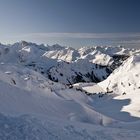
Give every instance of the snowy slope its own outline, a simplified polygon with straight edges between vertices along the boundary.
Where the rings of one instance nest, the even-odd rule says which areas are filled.
[[[47,50],[43,56],[54,59],[62,60],[68,62],[70,62],[76,60],[79,56],[79,55],[78,51],[74,49],[69,47],[70,48],[66,47],[68,48],[64,47],[60,47],[62,46],[56,44],[56,45],[46,47],[48,48],[48,52]]]
[[[62,84],[52,82],[42,76],[38,73],[26,68],[25,69],[14,66],[1,64],[0,69],[1,73],[0,80],[0,111],[2,114],[0,115],[1,121],[0,134],[1,138],[10,139],[25,139],[54,139],[54,140],[67,138],[68,139],[94,139],[98,138],[99,140],[106,139],[127,139],[129,134],[129,140],[133,139],[134,135],[139,140],[140,133],[131,129],[139,130],[139,122],[137,122],[137,126],[135,123],[123,123],[120,118],[111,118],[109,114],[104,115],[104,112],[100,113],[97,106],[99,102],[106,103],[103,100],[96,96],[94,97],[90,97],[74,89],[70,89]],[[125,129],[117,129],[120,127]],[[130,130],[124,130],[129,128]],[[107,128],[109,127],[114,127],[113,128]],[[116,108],[116,112],[118,111]]]
[[[114,94],[118,95],[120,95],[115,98],[122,100],[129,99],[130,101],[130,103],[122,108],[122,111],[126,111],[130,113],[131,115],[136,117],[140,117],[139,109],[140,103],[139,105],[139,100],[140,94],[139,96],[140,90],[140,70],[139,72],[140,66],[140,56],[139,54],[131,56],[128,60],[126,60],[122,66],[117,69],[104,81],[98,84],[106,91],[108,89],[109,91],[113,91]]]
[[[140,66],[140,55],[138,54],[135,55],[133,55],[129,58],[117,69],[105,80],[104,81],[97,84],[94,83],[90,83],[84,84],[85,83],[73,85],[79,88],[81,88],[89,94],[93,94],[97,93],[99,97],[105,97],[109,95],[110,97],[107,101],[103,101],[101,106],[101,101],[98,106],[97,102],[95,105],[96,105],[98,109],[96,110],[104,114],[108,115],[113,118],[120,118],[120,115],[123,121],[129,121],[133,118],[132,117],[135,119],[140,117],[139,108],[140,104],[139,102],[140,94],[139,96],[140,88],[140,70],[139,72]],[[121,110],[121,111],[129,113],[131,117],[128,115],[124,113],[123,115],[118,113],[116,115],[115,111],[113,116],[113,110],[117,110],[115,109],[119,107],[118,103],[123,104]],[[112,100],[112,99],[116,101],[115,102],[113,101]],[[111,110],[109,111],[104,111],[106,110]]]
[[[1,88],[0,96],[1,100],[0,105],[0,112],[2,112],[10,115],[11,114],[15,115],[20,114],[28,114],[40,116],[54,116],[59,117],[62,119],[75,120],[83,122],[99,123],[101,118],[100,119],[100,114],[93,110],[92,110],[86,106],[89,106],[87,105],[82,104],[87,101],[88,97],[80,92],[76,92],[77,91],[73,89],[69,89],[67,86],[57,83],[57,84],[47,79],[40,74],[29,69],[15,66],[7,65],[1,65],[0,68],[1,68],[0,73],[0,90]],[[94,118],[88,115],[90,114],[88,113],[93,114]],[[64,95],[67,93],[69,95]],[[82,116],[79,114],[83,114]],[[112,120],[111,118],[110,121]]]
[[[104,140],[122,140],[126,139],[131,140],[135,139],[140,140],[140,129],[139,96],[139,69],[140,59],[138,50],[130,50],[121,48],[98,47],[86,48],[82,48],[78,50],[62,47],[58,45],[49,46],[39,45],[23,41],[10,45],[4,45],[0,44],[0,139],[5,140],[47,140],[60,140],[64,139],[73,140]],[[123,65],[117,69],[107,78],[108,70],[106,70],[106,65],[112,65],[114,62],[113,55],[127,55],[125,54],[133,55],[125,61],[123,59]],[[93,83],[77,83],[72,87],[65,85],[68,81],[75,84],[78,80],[74,82],[72,78],[76,78],[80,79],[82,74],[82,81],[93,81],[89,78],[95,78],[97,81],[97,77],[101,80],[108,78],[99,84]],[[105,94],[107,87],[114,92]],[[88,93],[95,93],[95,94],[87,97],[85,90]],[[55,79],[49,77],[50,72]],[[56,80],[62,82],[60,83],[52,82]],[[125,91],[126,94],[122,95]],[[105,66],[98,65],[100,64]]]
[[[108,80],[106,80],[99,84],[105,88],[109,87],[107,88],[110,90],[116,91],[117,94],[123,94],[124,92],[128,94],[132,94],[137,92],[138,93],[140,89],[140,70],[139,72],[140,66],[140,55],[134,55],[132,56],[123,63],[123,65],[122,65],[111,74],[107,79]]]
[[[87,96],[79,91],[77,91],[74,89],[70,89],[66,86],[61,84],[52,82],[44,77],[40,74],[31,70],[26,68],[24,69],[16,66],[6,65],[2,64],[0,67],[1,68],[0,73],[0,87],[1,91],[0,94],[1,98],[0,107],[0,111],[7,114],[11,115],[24,114],[28,114],[42,117],[47,115],[49,117],[55,116],[58,118],[74,121],[87,122],[87,123],[100,124],[102,119],[102,125],[106,125],[112,123],[114,120],[95,111],[91,106],[93,99]]]
[[[125,140],[123,139],[132,140],[137,140],[140,138],[140,134],[138,131],[122,129],[111,128],[103,127],[95,125],[82,124],[78,123],[61,122],[57,122],[48,120],[44,123],[40,122],[40,121],[33,117],[22,115],[24,116],[14,117],[6,116],[2,114],[0,114],[0,139],[5,140],[32,140],[60,140],[64,139],[71,140],[116,140]]]

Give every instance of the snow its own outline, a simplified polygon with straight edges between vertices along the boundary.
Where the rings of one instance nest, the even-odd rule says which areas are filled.
[[[140,140],[140,128],[139,93],[140,75],[139,71],[140,67],[140,58],[138,50],[125,49],[121,47],[117,48],[107,47],[99,47],[83,48],[75,50],[75,49],[63,47],[59,45],[49,46],[39,45],[23,41],[9,46],[1,45],[0,50],[1,53],[0,58],[0,139],[5,140],[44,140],[48,139],[55,140],[60,140],[64,139],[71,140]],[[66,79],[71,80],[71,75],[73,76],[75,72],[79,72],[84,75],[92,70],[94,68],[95,75],[99,77],[106,76],[107,79],[99,83],[92,83],[90,80],[89,83],[76,83],[70,86],[74,87],[72,88],[66,85]],[[107,77],[105,67],[98,68],[96,62],[105,66],[112,64],[112,56],[115,54],[127,54],[131,55],[128,59],[124,61],[122,65],[115,70],[109,77]],[[48,79],[47,71],[51,70],[52,74],[56,76],[61,82],[55,82]],[[61,72],[64,76],[59,76]],[[90,92],[90,96],[86,95]]]
[[[104,88],[104,89],[108,87],[111,91],[112,90],[116,91],[116,94],[121,94],[125,92],[125,93],[130,94],[136,93],[139,92],[140,89],[139,88],[140,81],[139,77],[140,75],[139,71],[140,67],[140,56],[138,55],[134,55],[132,56],[127,60],[126,61],[123,65],[114,71],[107,79],[108,80],[106,80],[99,84]]]
[[[117,139],[122,140],[126,139],[128,140],[139,139],[140,135],[138,131],[129,130],[121,129],[108,128],[104,128],[100,126],[83,124],[81,123],[74,123],[64,122],[66,123],[58,122],[54,123],[54,121],[48,120],[43,123],[36,119],[36,118],[25,115],[17,117],[12,117],[1,114],[0,115],[0,139],[5,140],[9,139],[10,140],[37,140],[59,140],[64,139],[71,140],[86,140],[84,139],[91,140],[119,140]]]
[[[100,90],[95,87],[99,87],[103,89],[102,92],[105,93],[108,91],[112,91],[112,93],[107,93],[114,97],[113,98],[113,99],[121,102],[124,104],[121,108],[121,112],[126,112],[130,114],[125,116],[122,116],[121,118],[123,121],[127,121],[138,120],[140,116],[139,109],[140,104],[139,103],[139,98],[140,87],[139,89],[140,84],[140,80],[139,75],[140,75],[139,71],[140,67],[140,57],[138,54],[132,56],[127,60],[124,62],[124,64],[114,71],[106,80],[102,82],[97,84],[92,85],[94,86],[88,85],[85,87],[82,88],[86,90],[89,92],[94,90],[95,88],[96,92],[101,92]],[[99,103],[101,109],[100,111],[104,114],[108,115],[107,113],[108,111],[103,112],[105,111],[103,110],[111,110],[111,112],[110,111],[109,115],[115,111],[116,111],[116,108],[113,108],[114,105],[114,107],[118,106],[118,102],[117,104],[113,103],[109,100],[107,104],[106,102],[106,106],[104,106],[104,102],[101,106]],[[109,116],[113,118],[118,117],[119,117],[119,119],[121,115],[118,113],[112,116]]]
[[[105,93],[105,90],[101,89],[103,88],[101,87],[95,83],[75,83],[77,84],[73,84],[74,88],[79,88],[83,89],[83,90],[88,92],[89,93],[93,94],[98,93]]]

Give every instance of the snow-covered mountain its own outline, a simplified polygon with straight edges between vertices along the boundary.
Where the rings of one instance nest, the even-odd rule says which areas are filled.
[[[135,54],[137,55],[133,55],[130,57],[118,68],[104,81],[99,84],[105,89],[109,88],[108,89],[108,90],[116,92],[118,94],[132,94],[138,92],[139,92],[140,88],[140,83],[139,78],[140,74],[139,70],[140,66],[140,54]]]
[[[107,78],[108,79],[99,84],[102,85],[103,85],[104,88],[108,88],[108,90],[112,91],[116,91],[116,93],[121,94],[125,93],[128,94],[133,94],[135,91],[135,93],[140,91],[140,80],[139,82],[140,73],[139,68],[140,70],[140,54],[138,55],[139,54],[135,55],[134,55],[130,57],[118,68]]]
[[[111,72],[122,64],[124,60],[125,60],[131,55],[139,52],[139,50],[129,49],[125,49],[122,47],[98,47],[100,46],[87,48],[86,47],[78,49],[69,48],[63,47],[57,44],[52,46],[40,44],[42,45],[38,45],[34,43],[33,43],[22,41],[23,42],[19,42],[12,45],[0,45],[0,61],[4,63],[17,63],[23,66],[25,66],[39,72],[52,80],[67,84],[81,82],[81,81],[90,82],[98,82],[103,80],[107,78],[107,77]]]
[[[50,140],[59,140],[64,139],[71,140],[91,140],[95,139],[102,140],[121,140],[128,139],[126,140],[140,139],[140,125],[139,100],[140,80],[139,67],[140,61],[139,50],[129,49],[125,49],[122,47],[95,47],[76,49],[63,47],[59,45],[47,46],[49,45],[39,45],[23,41],[10,45],[4,45],[0,44],[0,139],[5,140]]]
[[[117,98],[124,99],[130,99],[130,104],[122,108],[124,109],[121,110],[128,112],[133,116],[139,117],[140,116],[139,109],[140,104],[139,102],[140,94],[139,96],[140,90],[140,54],[137,54],[132,56],[128,59],[117,69],[104,81],[98,84],[105,90],[112,91],[114,94],[119,95]]]
[[[86,59],[80,59],[78,60],[70,63],[66,62],[60,62],[55,66],[50,69],[48,74],[50,79],[51,79],[58,82],[58,81],[65,84],[72,84],[80,82],[96,82],[96,83],[101,81],[107,78],[108,75],[112,72],[108,67],[96,64],[94,64],[90,62]]]

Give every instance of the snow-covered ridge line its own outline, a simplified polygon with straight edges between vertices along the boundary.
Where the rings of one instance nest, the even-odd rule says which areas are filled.
[[[30,46],[38,47],[36,48],[44,50],[44,55],[49,56],[55,59],[56,58],[58,58],[62,60],[70,61],[78,59],[82,57],[91,54],[89,53],[93,54],[101,52],[99,53],[104,54],[111,56],[118,54],[119,55],[125,55],[125,54],[129,55],[140,52],[140,50],[139,49],[127,48],[127,49],[121,46],[116,47],[110,46],[98,46],[88,47],[84,47],[77,49],[72,48],[70,47],[62,46],[58,44],[55,44],[51,46],[49,45],[42,44],[38,45],[35,43],[34,43],[23,41],[19,42],[13,44],[7,45],[0,44],[1,47],[6,47],[21,48],[29,46],[32,47]],[[73,54],[70,54],[72,50],[73,53],[75,53],[73,57],[75,57],[76,58],[71,58],[71,60],[68,60],[64,58],[66,57],[62,57],[62,58],[55,55],[60,55],[58,52],[60,51],[61,52],[61,54],[62,55],[64,55],[63,53],[69,53],[70,56],[71,55]],[[47,53],[49,50],[52,53],[51,51],[55,51],[55,53],[53,54]],[[63,51],[65,52],[62,52],[61,51]],[[46,50],[46,54],[45,53]]]
[[[0,45],[0,62],[5,63],[9,63],[18,64],[22,66],[25,66],[39,72],[45,76],[50,78],[52,80],[61,82],[65,84],[71,84],[83,81],[88,82],[98,82],[103,80],[107,78],[107,77],[111,72],[122,64],[124,60],[125,60],[131,55],[140,51],[138,50],[130,49],[126,49],[120,46],[120,47],[101,46],[89,47],[84,47],[79,49],[75,49],[68,47],[64,47],[57,44],[51,46],[40,44],[42,45],[37,45],[37,44],[24,41],[21,41],[16,43],[12,45]],[[58,71],[59,68],[61,72],[61,73],[56,71]],[[66,73],[66,71],[70,71]]]

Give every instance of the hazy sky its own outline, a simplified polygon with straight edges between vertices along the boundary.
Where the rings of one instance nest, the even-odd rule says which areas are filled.
[[[124,44],[127,46],[133,46],[139,47],[140,41],[140,0],[0,0],[0,41],[6,43],[10,43],[22,40],[33,41],[31,42],[52,44],[57,43],[74,47],[86,46],[93,45],[112,45]]]

